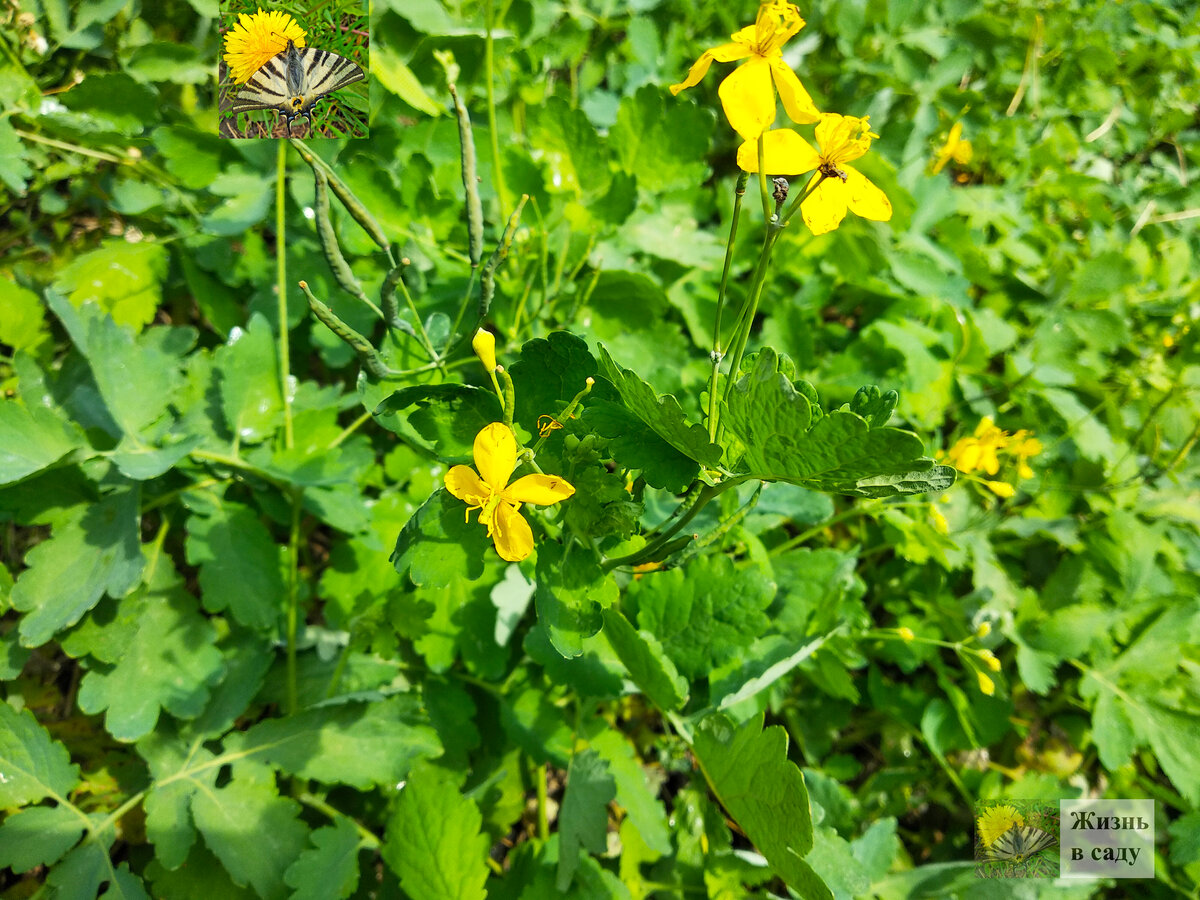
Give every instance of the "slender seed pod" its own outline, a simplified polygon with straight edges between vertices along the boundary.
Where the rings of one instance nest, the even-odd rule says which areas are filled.
[[[475,148],[470,117],[457,92],[455,87],[452,83],[449,88],[453,100],[459,128],[462,164],[462,179],[466,196],[469,255],[472,268],[478,267],[482,255],[483,239],[483,213],[478,188]]]
[[[318,235],[326,259],[337,281],[342,288],[373,309],[382,317],[382,312],[369,300],[342,253],[332,224],[327,175],[320,169],[314,166],[315,198],[315,218]]]
[[[515,389],[511,377],[503,366],[497,366],[494,371],[500,380],[502,389],[504,413],[504,423],[511,428],[515,409]]]
[[[312,313],[335,334],[350,346],[358,356],[361,364],[373,377],[382,378],[392,374],[392,370],[383,363],[376,350],[366,338],[343,321],[327,306],[316,298],[305,281],[300,281],[299,285],[306,296]]]
[[[399,315],[399,306],[396,296],[397,286],[401,283],[404,267],[403,259],[400,265],[393,268],[389,271],[381,287],[380,295],[384,320],[388,327],[401,331],[411,336],[415,336],[415,331],[412,325]]]
[[[291,139],[290,143],[300,154],[306,163],[316,171],[320,169],[325,174],[330,188],[350,214],[375,242],[382,249],[386,252],[390,261],[394,262],[389,240],[378,222],[349,188],[326,163],[317,156],[299,139]]]
[[[523,195],[520,201],[510,217],[500,241],[481,272],[480,296],[477,314],[480,321],[486,316],[495,293],[495,271],[507,256],[524,206],[528,199],[528,195]]]

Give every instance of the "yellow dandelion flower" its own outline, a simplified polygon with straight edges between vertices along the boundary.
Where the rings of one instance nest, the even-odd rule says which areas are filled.
[[[574,495],[575,488],[561,477],[538,474],[525,475],[509,485],[508,480],[517,464],[517,441],[511,429],[503,423],[493,423],[486,426],[478,433],[473,446],[474,461],[479,473],[465,465],[455,465],[444,476],[445,487],[453,496],[467,503],[467,519],[472,510],[479,509],[478,521],[486,526],[488,535],[492,538],[498,555],[506,561],[519,562],[528,557],[533,550],[533,536],[529,524],[518,512],[521,503],[551,506]]]
[[[744,59],[749,60],[724,79],[718,90],[724,111],[731,126],[746,140],[755,141],[774,122],[776,115],[776,90],[789,117],[798,124],[815,123],[821,116],[793,70],[782,59],[782,46],[805,25],[797,7],[781,0],[768,0],[760,5],[755,24],[733,33],[731,42],[705,51],[692,66],[683,82],[671,85],[669,89],[673,95],[697,84],[705,77],[712,61],[729,62]]]
[[[225,49],[224,58],[229,68],[231,77],[235,83],[245,83],[267,62],[286,48],[289,38],[298,47],[305,46],[306,33],[289,14],[278,11],[265,12],[260,8],[253,14],[240,14],[236,25],[225,36],[224,43]]]
[[[1011,806],[1006,804],[988,808],[977,820],[977,826],[979,835],[984,846],[990,847],[1005,833],[1014,826],[1024,826],[1026,819]]]
[[[963,128],[961,122],[956,122],[952,127],[944,144],[937,152],[930,169],[931,174],[938,174],[949,161],[953,160],[960,165],[964,165],[970,162],[973,152],[970,142],[961,138]]]

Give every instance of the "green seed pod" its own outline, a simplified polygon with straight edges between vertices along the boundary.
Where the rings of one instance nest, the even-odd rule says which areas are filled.
[[[314,296],[305,281],[300,281],[299,285],[306,296],[312,313],[335,334],[350,346],[358,356],[361,364],[372,376],[379,378],[387,377],[393,372],[383,362],[369,340],[342,320],[327,306]]]
[[[325,162],[318,157],[301,141],[296,138],[289,141],[297,150],[306,163],[316,171],[321,170],[326,177],[330,188],[350,214],[375,242],[387,253],[389,260],[394,262],[389,241],[381,226],[347,186]]]
[[[470,117],[457,92],[455,87],[452,83],[449,88],[453,100],[459,128],[462,164],[462,177],[467,203],[467,219],[470,262],[473,268],[478,266],[482,255],[483,239],[483,211],[478,189],[475,149]]]

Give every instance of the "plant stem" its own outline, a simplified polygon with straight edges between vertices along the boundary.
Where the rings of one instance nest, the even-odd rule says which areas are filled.
[[[485,59],[486,79],[485,79],[489,136],[493,162],[493,182],[500,205],[501,218],[511,208],[501,160],[496,117],[494,53],[494,29],[497,23],[493,4],[493,0],[487,0],[486,10]]]
[[[279,327],[278,339],[281,388],[284,412],[284,433],[285,447],[290,450],[294,445],[294,437],[291,406],[290,375],[290,357],[288,323],[287,317],[285,199],[287,152],[288,142],[279,140],[277,148],[276,219],[277,292]]]
[[[294,715],[298,710],[296,635],[299,616],[298,612],[299,549],[302,491],[294,490],[290,493],[292,506],[288,548],[286,599],[287,618],[286,653],[287,692],[286,696],[287,714]]]
[[[746,173],[742,173],[736,182],[734,204],[730,228],[714,320],[714,333],[711,357],[712,369],[710,375],[708,421],[710,440],[715,440],[718,422],[716,393],[720,364],[724,356],[721,338],[723,308],[727,293],[728,277],[735,245],[741,206],[745,193],[748,177]]]
[[[713,499],[731,487],[741,483],[745,479],[731,478],[716,485],[703,485],[697,497],[683,515],[667,530],[639,550],[626,556],[605,560],[600,566],[605,573],[621,565],[636,565],[650,557],[664,546],[683,528]]]

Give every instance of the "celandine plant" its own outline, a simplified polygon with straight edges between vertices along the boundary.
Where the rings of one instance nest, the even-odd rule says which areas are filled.
[[[750,351],[755,314],[770,280],[772,251],[798,211],[813,235],[839,228],[848,211],[881,222],[892,216],[887,196],[849,164],[868,152],[874,135],[866,119],[820,112],[781,55],[781,45],[804,25],[795,6],[773,0],[762,5],[756,23],[702,56],[673,94],[700,82],[712,61],[748,60],[723,81],[719,92],[728,121],[741,136],[733,216],[716,303],[708,396],[689,403],[661,392],[587,336],[558,330],[523,344],[511,365],[498,364],[493,333],[479,326],[503,311],[492,309],[496,271],[507,255],[525,200],[520,202],[488,263],[483,262],[483,220],[470,119],[457,99],[472,276],[453,322],[421,322],[386,238],[377,237],[392,266],[378,306],[367,300],[340,252],[329,218],[328,187],[370,234],[381,233],[370,213],[309,150],[295,143],[316,174],[317,226],[328,259],[340,285],[372,306],[390,327],[386,344],[374,348],[304,287],[314,313],[357,351],[364,365],[358,388],[365,404],[381,424],[450,465],[437,488],[402,529],[391,557],[398,572],[417,591],[454,590],[484,579],[506,593],[523,584],[545,642],[567,660],[593,655],[603,645],[693,751],[713,791],[782,878],[806,896],[828,896],[828,890],[802,859],[812,845],[812,827],[803,778],[785,756],[786,738],[779,728],[763,732],[761,717],[732,718],[724,710],[750,699],[809,656],[841,626],[834,622],[791,651],[766,680],[748,669],[740,683],[689,698],[687,684],[731,657],[719,646],[691,646],[688,629],[737,608],[736,627],[759,628],[772,593],[758,563],[730,552],[725,539],[753,508],[764,484],[781,482],[820,492],[874,499],[944,490],[954,482],[956,471],[925,456],[918,436],[887,425],[899,400],[896,392],[865,385],[844,407],[826,410],[787,354],[769,346]],[[727,332],[723,314],[747,175],[754,175],[763,208],[761,250],[750,283]],[[490,382],[479,386],[450,377],[469,341]],[[773,129],[777,93],[796,124],[815,125],[815,148],[792,129]],[[751,490],[713,516],[710,503],[745,486]],[[576,861],[559,868],[559,888],[569,887]],[[674,500],[666,515],[648,513],[650,495],[658,506]],[[811,174],[794,193],[786,177]],[[404,294],[411,315],[401,315],[396,291]],[[701,418],[690,418],[684,407],[705,409]]]

